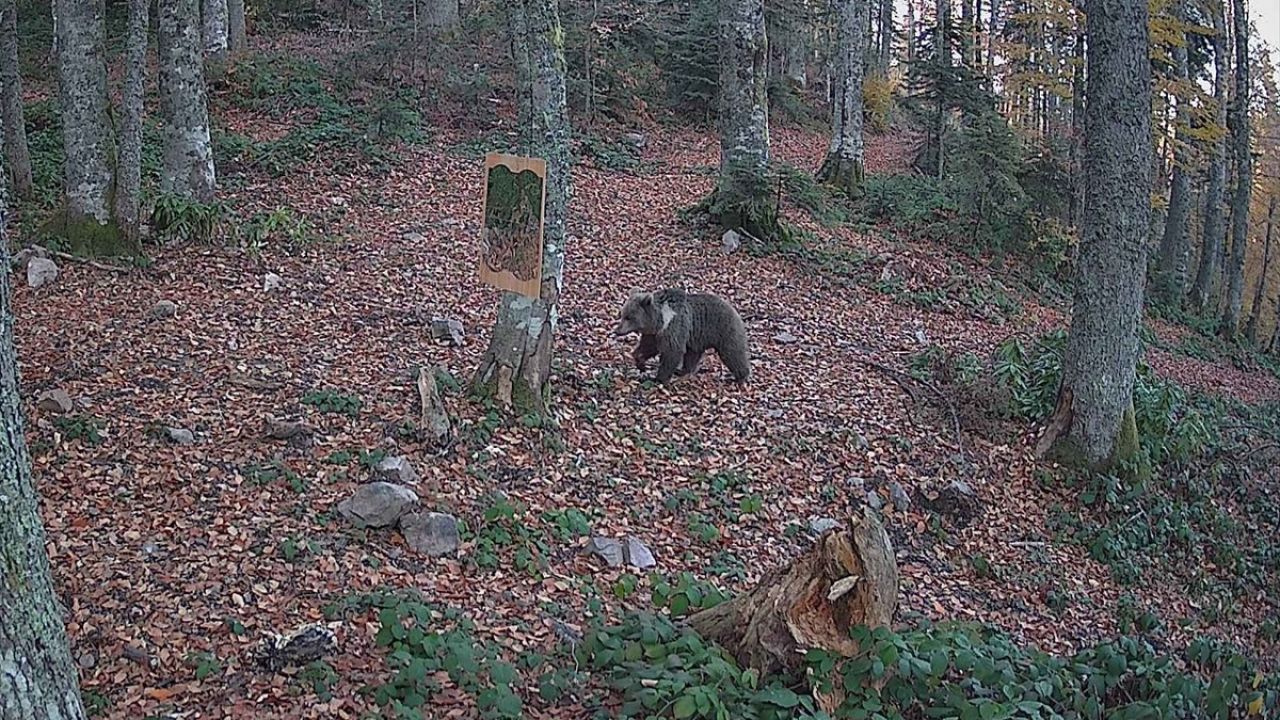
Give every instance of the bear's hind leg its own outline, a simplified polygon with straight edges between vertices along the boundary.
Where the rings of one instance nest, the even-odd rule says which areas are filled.
[[[696,352],[689,350],[684,353],[682,363],[682,367],[678,374],[683,375],[693,375],[698,371],[704,352]]]

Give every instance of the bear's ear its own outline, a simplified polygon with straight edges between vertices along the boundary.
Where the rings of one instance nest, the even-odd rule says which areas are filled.
[[[652,300],[652,293],[636,288],[631,291],[630,299],[635,302],[641,305],[648,305]]]

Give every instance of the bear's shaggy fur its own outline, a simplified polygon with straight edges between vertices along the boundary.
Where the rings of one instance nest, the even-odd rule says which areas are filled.
[[[619,337],[634,333],[640,333],[640,341],[632,354],[637,366],[642,370],[647,360],[656,356],[660,359],[657,377],[659,382],[667,382],[674,375],[687,375],[697,372],[703,353],[713,348],[738,383],[744,382],[749,377],[750,365],[745,327],[739,313],[726,301],[714,295],[705,293],[687,293],[679,289],[669,288],[653,292],[634,292],[623,306],[614,335]]]

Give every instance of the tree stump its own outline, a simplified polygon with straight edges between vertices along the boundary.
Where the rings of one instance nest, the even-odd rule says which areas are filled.
[[[864,508],[861,517],[854,517],[843,527],[834,528],[820,536],[812,548],[789,566],[770,573],[750,592],[689,617],[689,625],[705,638],[713,640],[730,652],[741,666],[757,669],[761,674],[798,671],[803,665],[805,650],[815,648],[849,657],[859,650],[850,636],[850,629],[863,624],[872,628],[890,625],[898,600],[898,569],[888,534],[871,509]]]

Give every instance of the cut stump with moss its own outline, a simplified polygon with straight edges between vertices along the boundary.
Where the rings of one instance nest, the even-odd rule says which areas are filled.
[[[803,667],[805,650],[818,649],[850,658],[859,650],[849,631],[856,626],[889,627],[897,605],[899,577],[894,552],[884,527],[870,508],[864,508],[861,516],[851,518],[847,524],[824,533],[804,556],[764,577],[754,589],[731,600],[690,616],[689,625],[705,638],[720,644],[744,667],[754,668],[762,674],[795,673]]]

